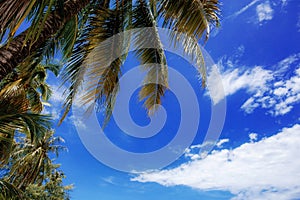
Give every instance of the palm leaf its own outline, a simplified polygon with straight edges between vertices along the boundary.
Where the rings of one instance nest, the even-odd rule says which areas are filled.
[[[84,78],[88,81],[87,83],[89,86],[82,99],[83,103],[87,103],[96,100],[94,103],[98,103],[99,107],[104,107],[106,111],[106,118],[104,122],[104,126],[107,123],[111,115],[119,85],[119,78],[121,70],[121,66],[126,58],[130,42],[130,35],[121,36],[117,36],[117,34],[129,29],[131,24],[131,1],[123,0],[121,5],[117,2],[114,9],[102,8],[96,9],[90,17],[88,22],[89,26],[85,29],[81,39],[79,41],[82,45],[77,44],[70,61],[65,69],[64,78],[72,83],[66,101],[66,111],[68,111],[76,93]]]
[[[199,74],[202,78],[202,84],[204,87],[206,80],[206,69],[203,56],[201,50],[199,46],[198,41],[206,32],[205,41],[209,38],[210,28],[214,25],[219,26],[219,19],[218,15],[219,11],[218,4],[218,0],[177,0],[179,1],[162,0],[159,6],[159,11],[160,16],[163,20],[163,26],[172,29],[170,32],[170,36],[176,47],[176,43],[179,42],[182,44],[185,51],[191,58],[191,60],[196,62],[197,67]]]
[[[150,115],[157,109],[157,104],[161,104],[161,99],[164,94],[166,89],[168,86],[168,74],[165,55],[163,49],[160,39],[158,34],[157,25],[155,18],[150,8],[145,0],[139,0],[133,12],[133,27],[138,28],[151,27],[147,28],[148,32],[148,36],[146,40],[138,35],[135,36],[134,41],[135,45],[138,50],[136,51],[136,55],[144,65],[145,70],[147,71],[147,75],[145,79],[139,95],[140,100],[145,100],[144,105]],[[151,44],[158,48],[141,48],[147,45],[145,43]],[[155,10],[154,6],[152,6],[152,10]]]
[[[33,143],[28,139],[23,137],[18,139],[19,141],[13,151],[11,161],[12,161],[9,173],[6,179],[8,180],[19,188],[25,188],[31,184],[42,184],[50,169],[51,171],[52,161],[49,156],[49,152],[55,153],[58,157],[58,151],[65,148],[59,145],[59,143],[64,142],[62,138],[53,136],[54,132],[52,131],[47,131],[39,142],[40,143]]]
[[[2,40],[4,35],[7,30],[8,36],[7,41],[11,40],[26,18],[31,22],[31,26],[27,32],[27,35],[24,44],[30,39],[33,43],[39,37],[43,27],[44,27],[46,20],[50,14],[54,7],[58,7],[62,2],[62,0],[46,0],[42,1],[32,0],[23,0],[17,1],[11,0],[7,0],[0,3],[0,13],[2,13],[0,17],[0,40]]]
[[[11,148],[13,141],[15,131],[20,131],[18,132],[24,133],[34,142],[38,142],[41,138],[45,132],[50,126],[50,117],[30,112],[30,103],[27,98],[26,93],[23,89],[20,84],[21,80],[18,80],[4,87],[0,92],[0,136],[1,156],[1,162],[5,162],[9,156]]]
[[[35,1],[22,0],[18,1],[12,0],[7,0],[0,3],[0,14],[1,12],[0,21],[0,41],[2,40],[6,30],[10,28],[9,35],[13,36],[16,30],[18,29],[25,18],[29,13],[33,6],[35,2]]]
[[[10,200],[14,200],[23,199],[23,192],[19,189],[13,185],[8,182],[4,180],[0,180],[0,199]]]

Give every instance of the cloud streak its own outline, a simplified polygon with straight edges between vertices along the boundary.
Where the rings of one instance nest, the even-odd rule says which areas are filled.
[[[245,12],[250,8],[260,1],[261,0],[255,0],[253,1],[242,8],[238,11],[234,13],[234,14],[229,17],[230,18],[236,17],[240,15]]]

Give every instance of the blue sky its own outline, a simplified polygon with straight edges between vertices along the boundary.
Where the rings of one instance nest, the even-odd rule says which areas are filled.
[[[72,199],[80,200],[87,199],[139,199],[143,200],[154,199],[225,199],[300,199],[300,162],[298,158],[300,143],[300,45],[300,3],[296,0],[268,0],[240,1],[234,0],[229,2],[223,1],[221,7],[221,27],[217,30],[213,29],[209,41],[204,47],[215,63],[209,66],[208,75],[208,89],[202,89],[195,70],[184,58],[172,53],[167,53],[168,65],[181,73],[190,84],[197,96],[199,104],[200,120],[196,134],[184,154],[171,164],[159,169],[138,173],[121,172],[105,165],[88,152],[77,133],[78,127],[88,130],[98,131],[97,127],[88,127],[71,113],[60,127],[56,127],[56,134],[62,136],[69,151],[61,153],[58,160],[67,176],[66,183],[73,183],[75,187],[71,194]],[[180,103],[175,92],[168,91],[163,101],[167,117],[163,128],[155,136],[144,139],[133,137],[126,134],[113,119],[105,129],[105,134],[113,144],[125,150],[141,154],[161,149],[175,138],[181,118]],[[211,120],[212,105],[216,106],[225,101],[224,94],[226,98],[226,113],[224,125],[218,138],[212,151],[207,154],[202,149],[209,144],[209,141],[203,142]],[[129,108],[134,122],[141,126],[146,126],[150,121],[137,97],[138,92],[135,91],[130,100]],[[54,114],[58,119],[60,114],[57,110],[63,104],[62,90],[58,90],[59,82],[51,75],[48,80],[55,92],[51,100],[52,106],[46,108],[46,112]],[[139,64],[130,54],[129,59],[125,64],[123,74]],[[98,153],[107,155],[122,163],[127,161],[112,152],[104,151]],[[190,113],[191,117],[195,115],[197,109],[190,106],[196,111]],[[101,120],[101,114],[97,118]],[[146,161],[141,160],[139,164]]]

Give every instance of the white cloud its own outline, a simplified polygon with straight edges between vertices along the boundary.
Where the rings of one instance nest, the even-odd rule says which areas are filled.
[[[264,86],[270,89],[266,90],[262,90],[262,95],[254,95],[247,100],[241,107],[247,114],[252,113],[257,107],[267,108],[269,113],[275,116],[284,115],[291,111],[296,103],[300,103],[300,63],[299,65],[300,58],[300,54],[296,54],[289,57],[280,62],[275,66],[278,70],[273,72],[272,75],[281,79],[271,82]],[[290,72],[293,66],[297,67],[293,74],[288,78],[284,79],[283,72],[288,69]]]
[[[45,105],[42,113],[51,115],[53,120],[57,120],[61,118],[60,113],[61,113],[64,100],[64,96],[63,93],[65,89],[64,87],[60,87],[57,85],[55,85],[49,84],[50,87],[52,92],[51,96],[49,100],[49,104],[48,102],[47,105]]]
[[[255,99],[252,97],[250,97],[241,107],[245,112],[249,114],[250,113],[252,113],[258,106],[259,108],[259,104],[255,102],[254,103]]]
[[[266,21],[268,20],[272,20],[274,12],[273,9],[272,9],[269,1],[262,3],[258,5],[257,4],[256,11],[259,23],[260,22]]]
[[[251,133],[249,134],[250,142],[253,142],[257,140],[258,134],[256,133]]]
[[[85,123],[83,122],[81,118],[75,117],[74,115],[70,115],[72,116],[68,117],[68,119],[70,122],[70,123],[75,125],[77,127],[75,128],[85,129],[87,128]]]
[[[62,104],[65,98],[63,94],[66,88],[65,87],[61,87],[57,85],[50,85],[52,92],[52,93],[51,97],[49,101],[54,104],[56,103],[61,104]]]
[[[155,182],[165,186],[183,185],[202,190],[216,190],[229,191],[236,196],[232,199],[254,200],[271,199],[295,199],[300,197],[300,184],[299,180],[300,174],[300,160],[298,160],[300,139],[300,125],[297,124],[290,128],[285,128],[280,132],[268,138],[265,138],[259,141],[246,143],[232,150],[227,149],[215,150],[205,158],[193,160],[178,167],[173,169],[144,173],[132,179],[132,181],[147,182]]]
[[[241,105],[241,109],[248,114],[252,113],[255,109],[260,108],[268,109],[266,112],[274,116],[284,115],[291,111],[296,103],[300,103],[300,53],[289,56],[276,64],[277,65],[272,66],[273,71],[264,69],[263,67],[257,66],[247,70],[242,67],[232,69],[232,67],[222,73],[218,70],[226,67],[220,66],[224,63],[220,62],[219,66],[214,65],[208,75],[208,92],[214,104],[218,103],[227,96],[232,95],[241,90],[243,90],[251,96]],[[227,68],[228,60],[225,64]]]
[[[227,96],[231,95],[244,88],[248,92],[257,96],[261,96],[261,93],[267,90],[266,84],[273,79],[271,71],[263,69],[263,68],[258,66],[243,72],[239,69],[229,70],[221,74],[221,77],[218,77],[218,71],[217,66],[214,66],[209,74],[208,79],[208,83],[209,93],[215,105],[224,98],[224,93],[226,97]]]
[[[216,146],[219,148],[222,148],[224,146],[222,145],[229,142],[229,139],[227,138],[224,139],[222,139],[218,142],[217,142]]]
[[[49,106],[51,107],[44,107],[44,110],[43,108],[42,114],[48,115],[52,115],[51,116],[53,120],[57,120],[60,119],[60,112],[56,109],[58,109],[57,107],[53,107]]]

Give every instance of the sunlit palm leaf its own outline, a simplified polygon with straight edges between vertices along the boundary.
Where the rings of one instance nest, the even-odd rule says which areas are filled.
[[[5,0],[7,1],[2,1],[0,4],[0,14],[1,12],[0,19],[0,41],[1,41],[5,32],[9,29],[10,31],[9,36],[13,36],[15,32],[20,26],[23,21],[29,13],[34,5],[35,1],[23,0],[18,1],[12,0]]]
[[[121,70],[121,66],[126,58],[130,42],[130,35],[120,36],[116,36],[117,34],[129,29],[131,24],[131,1],[124,0],[120,3],[116,3],[115,8],[113,9],[100,8],[95,10],[89,19],[88,24],[90,25],[83,31],[85,32],[79,42],[84,45],[81,45],[76,44],[76,47],[70,62],[66,68],[64,75],[65,80],[69,80],[71,83],[71,89],[68,94],[66,105],[68,105],[73,101],[74,95],[81,84],[85,75],[88,76],[87,83],[89,87],[85,94],[82,101],[83,103],[90,102],[96,99],[96,101],[106,112],[106,119],[104,125],[108,121],[111,115],[119,87],[119,78]],[[67,106],[66,107],[68,112],[69,107]]]
[[[15,130],[26,134],[34,142],[38,142],[43,135],[46,130],[50,128],[50,117],[41,115],[30,111],[30,102],[27,98],[26,93],[24,89],[21,84],[21,78],[19,80],[11,83],[5,86],[0,92],[0,130],[1,162],[5,162],[9,155],[11,148],[14,136]]]
[[[62,0],[46,0],[42,1],[32,0],[17,0],[19,1],[11,0],[7,0],[0,3],[0,14],[1,12],[0,21],[0,39],[1,41],[5,31],[9,31],[8,39],[11,39],[27,17],[31,23],[30,31],[27,31],[27,40],[30,38],[34,40],[38,38],[41,32],[41,27],[43,27],[47,18],[55,6],[58,7],[62,4]],[[26,42],[24,40],[24,45]]]
[[[202,77],[202,84],[205,85],[206,79],[206,70],[203,56],[201,50],[199,46],[198,41],[205,32],[206,34],[205,40],[207,40],[209,36],[211,25],[219,26],[219,19],[218,15],[219,11],[218,4],[218,0],[180,0],[176,1],[166,0],[162,0],[159,6],[159,13],[163,21],[163,26],[170,28],[174,31],[170,31],[170,36],[174,43],[180,42],[183,46],[186,53],[191,56],[193,61],[195,61],[198,67],[199,72]]]
[[[185,33],[189,36],[194,34],[197,38],[201,38],[204,32],[206,32],[206,38],[208,38],[210,31],[210,25],[219,24],[218,11],[219,13],[218,4],[218,0],[180,0],[176,1],[166,0],[162,0],[160,6],[159,12],[161,17],[163,17],[164,22],[164,26],[173,27],[174,30]]]
[[[135,36],[134,41],[137,49],[136,54],[143,64],[147,73],[143,86],[140,91],[139,96],[140,100],[145,100],[144,105],[150,115],[157,109],[157,104],[161,104],[161,99],[164,94],[166,89],[168,86],[168,74],[165,55],[163,49],[158,33],[157,29],[157,25],[153,14],[151,11],[151,9],[145,0],[139,0],[133,12],[133,28],[143,28],[148,27],[148,35],[149,35],[146,39],[142,38],[137,35]],[[155,48],[142,48],[145,43],[152,44]],[[152,10],[154,10],[154,6],[152,6]]]

